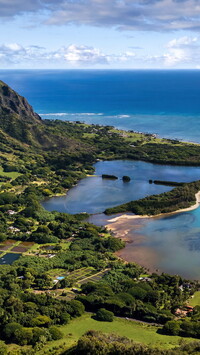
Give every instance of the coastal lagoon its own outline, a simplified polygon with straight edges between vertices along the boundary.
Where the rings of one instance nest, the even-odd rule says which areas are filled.
[[[103,212],[106,208],[115,206],[133,200],[137,200],[144,197],[155,194],[159,194],[172,189],[172,187],[161,185],[149,184],[149,180],[163,180],[181,182],[188,182],[200,179],[200,167],[192,167],[174,166],[153,164],[140,161],[122,160],[118,160],[114,161],[102,161],[98,162],[94,165],[95,169],[95,175],[81,180],[76,186],[69,190],[65,196],[58,197],[54,197],[42,202],[43,207],[48,210],[51,211],[55,210],[61,212],[65,212],[74,214],[83,212],[92,213],[98,213]],[[115,175],[119,178],[116,180],[102,179],[101,174]],[[122,182],[122,175],[126,175],[131,178],[131,182]]]

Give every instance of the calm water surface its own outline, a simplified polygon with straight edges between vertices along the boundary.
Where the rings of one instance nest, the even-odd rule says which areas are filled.
[[[200,208],[196,209],[196,210],[158,219],[152,219],[145,222],[145,223],[139,231],[138,234],[143,235],[145,238],[141,247],[145,247],[151,250],[153,249],[157,256],[157,268],[171,274],[179,274],[187,278],[200,279]]]
[[[74,188],[70,189],[66,195],[61,197],[54,197],[41,203],[47,210],[51,211],[56,210],[60,212],[75,213],[85,212],[90,213],[97,213],[102,212],[107,208],[133,200],[137,200],[146,196],[160,193],[171,190],[171,187],[151,184],[149,184],[149,179],[155,180],[156,179],[183,182],[187,182],[200,179],[200,167],[179,167],[163,165],[158,165],[139,161],[119,160],[114,161],[102,161],[95,164],[95,176],[86,178],[80,181]],[[101,174],[113,174],[117,176],[119,180],[102,179]],[[131,181],[127,183],[123,183],[122,178],[123,175],[127,175],[131,177]]]
[[[123,250],[117,254],[127,261],[134,261],[153,271],[165,272],[172,274],[178,274],[185,278],[200,280],[200,206],[198,209],[191,211],[164,217],[155,218],[133,219],[122,219],[121,222],[110,222],[116,215],[106,217],[102,214],[90,216],[89,222],[99,225],[106,225],[111,228],[114,226],[116,235],[123,238],[123,235],[128,242]]]
[[[0,265],[11,264],[15,261],[19,259],[22,254],[8,253],[6,254],[2,257],[0,259]]]

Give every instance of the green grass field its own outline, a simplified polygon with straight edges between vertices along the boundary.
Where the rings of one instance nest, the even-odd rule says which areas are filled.
[[[10,178],[15,179],[19,176],[21,175],[21,173],[15,172],[4,172],[2,168],[0,168],[0,175],[10,177]]]
[[[95,320],[91,318],[91,314],[87,313],[80,318],[74,319],[69,324],[60,327],[60,329],[64,335],[63,339],[55,341],[49,342],[43,349],[43,350],[37,354],[43,354],[44,350],[47,350],[53,347],[63,345],[61,344],[66,343],[68,348],[74,345],[77,341],[83,334],[89,330],[94,330],[101,331],[105,333],[114,333],[120,336],[125,336],[132,340],[136,342],[145,344],[154,347],[166,349],[174,348],[174,347],[179,345],[183,338],[176,336],[170,336],[159,334],[157,332],[158,328],[154,326],[128,320],[116,318],[113,322],[100,322]],[[183,340],[187,342],[194,340],[190,338],[186,338]]]
[[[193,306],[193,307],[197,305],[200,305],[200,291],[196,291],[198,292],[195,292],[193,298],[192,297],[189,301],[189,305]]]

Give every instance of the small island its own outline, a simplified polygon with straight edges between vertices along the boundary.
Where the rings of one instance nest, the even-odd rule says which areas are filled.
[[[123,182],[130,182],[131,178],[130,177],[125,175],[125,176],[122,177]]]
[[[106,174],[102,174],[102,179],[107,179],[116,180],[119,178],[117,176],[113,175]]]

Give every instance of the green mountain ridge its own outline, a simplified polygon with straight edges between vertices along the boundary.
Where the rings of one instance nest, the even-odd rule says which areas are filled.
[[[5,143],[7,147],[9,146],[13,147],[13,143],[17,147],[23,146],[25,148],[33,147],[36,148],[48,149],[66,148],[75,150],[84,149],[84,145],[77,141],[65,132],[66,133],[51,130],[41,118],[33,109],[26,99],[18,94],[2,81],[0,81],[0,143],[3,144]]]
[[[41,120],[39,116],[33,110],[25,98],[19,95],[6,84],[0,80],[0,127],[3,133],[5,133],[9,136],[20,141],[20,142],[29,144],[33,144],[35,139],[37,127],[41,125]]]

